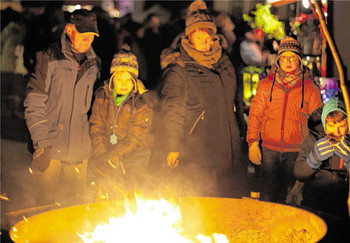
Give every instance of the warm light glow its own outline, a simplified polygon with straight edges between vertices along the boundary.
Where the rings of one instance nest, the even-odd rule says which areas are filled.
[[[196,240],[187,238],[182,235],[183,231],[181,227],[181,214],[178,206],[173,205],[164,199],[156,200],[143,200],[136,197],[136,207],[133,211],[132,205],[126,203],[126,213],[121,217],[110,217],[108,220],[108,224],[103,224],[97,225],[93,232],[82,234],[84,235],[79,235],[85,243],[102,242],[108,243],[111,242],[139,242],[180,243],[184,242],[188,243],[193,242],[200,242],[204,243],[208,242],[212,243],[213,242],[228,243],[229,242],[225,235],[219,234],[214,234],[211,236],[196,235]]]
[[[3,194],[0,196],[1,200],[9,201],[9,199],[6,195],[6,194],[7,193]]]
[[[309,8],[309,3],[310,5],[309,0],[302,0],[303,7],[305,8]]]

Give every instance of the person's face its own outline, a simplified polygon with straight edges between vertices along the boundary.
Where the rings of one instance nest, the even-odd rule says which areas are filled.
[[[345,119],[340,122],[332,121],[333,120],[326,121],[325,127],[325,131],[327,135],[327,137],[332,138],[336,140],[340,140],[341,137],[347,134],[348,129],[347,120],[348,119]]]
[[[88,51],[94,39],[95,34],[91,33],[81,33],[77,31],[74,25],[73,25],[70,27],[71,29],[68,33],[69,36],[73,46],[75,50],[79,53],[84,53]]]
[[[114,76],[113,80],[114,88],[117,94],[120,95],[125,95],[129,93],[133,89],[134,85],[132,81],[132,76],[127,72],[121,72]]]
[[[205,31],[200,29],[196,29],[192,34],[190,39],[194,46],[196,50],[201,51],[210,51],[213,38],[213,37]]]
[[[279,59],[279,64],[282,70],[285,72],[289,73],[294,72],[298,69],[299,65],[299,61],[298,57],[295,53],[291,52],[286,52],[282,53]]]

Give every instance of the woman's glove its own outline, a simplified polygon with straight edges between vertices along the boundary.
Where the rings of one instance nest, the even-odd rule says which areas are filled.
[[[338,143],[335,146],[335,154],[344,160],[344,162],[346,162],[350,161],[350,142],[348,137],[347,136],[343,136],[342,140]]]
[[[38,147],[33,154],[32,161],[32,169],[41,172],[45,172],[49,166],[51,158],[51,156],[50,151],[48,147]]]
[[[257,142],[253,142],[249,147],[249,158],[251,162],[257,165],[260,165],[261,163],[261,153],[259,145],[259,142],[255,141]]]
[[[314,169],[318,169],[321,165],[323,161],[334,155],[334,149],[333,145],[329,140],[327,137],[326,137],[319,139],[314,145],[312,151],[308,154],[307,158],[307,162],[310,167]]]

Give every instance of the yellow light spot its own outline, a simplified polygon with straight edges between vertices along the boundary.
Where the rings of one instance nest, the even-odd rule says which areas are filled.
[[[28,169],[31,175],[32,173],[33,175],[33,172],[31,168],[29,167]]]
[[[79,169],[76,167],[75,166],[75,171],[78,173],[80,173]]]
[[[28,220],[23,214],[23,218],[26,223],[28,223]]]
[[[2,200],[9,201],[9,199],[6,195],[6,192],[4,195],[3,193],[0,197]]]

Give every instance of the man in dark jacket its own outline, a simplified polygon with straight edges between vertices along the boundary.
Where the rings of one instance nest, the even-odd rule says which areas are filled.
[[[303,205],[347,218],[347,200],[349,189],[348,176],[348,172],[350,156],[350,141],[348,135],[348,127],[347,116],[343,102],[338,97],[334,97],[311,114],[308,122],[309,132],[303,143],[294,167],[294,173],[297,179],[305,183],[302,205]]]
[[[181,181],[185,192],[192,192],[196,195],[207,196],[232,196],[232,187],[234,172],[242,172],[242,167],[238,166],[242,162],[240,144],[240,133],[235,112],[238,103],[236,95],[237,89],[235,70],[228,57],[223,52],[219,37],[216,33],[216,28],[211,15],[207,12],[205,2],[196,0],[190,6],[191,13],[186,21],[185,35],[181,39],[181,44],[179,52],[172,53],[165,60],[171,60],[169,65],[162,63],[163,67],[167,66],[163,76],[163,86],[161,92],[161,99],[166,141],[162,144],[166,147],[167,153],[166,159],[168,166],[177,168],[185,180]],[[190,184],[185,184],[186,178]],[[246,182],[240,180],[240,185]]]
[[[24,102],[26,122],[29,130],[35,151],[33,155],[32,165],[34,188],[37,192],[36,198],[39,204],[51,203],[55,200],[66,200],[70,202],[75,202],[83,197],[87,165],[87,161],[90,155],[91,147],[87,114],[90,108],[94,83],[100,75],[100,62],[91,46],[95,36],[99,36],[95,14],[83,9],[73,12],[59,43],[55,43],[37,54],[37,62],[35,70],[28,83],[27,94]],[[65,188],[58,188],[63,185],[59,180],[62,171],[62,181],[69,186]],[[60,189],[63,193],[62,198],[54,194]]]

